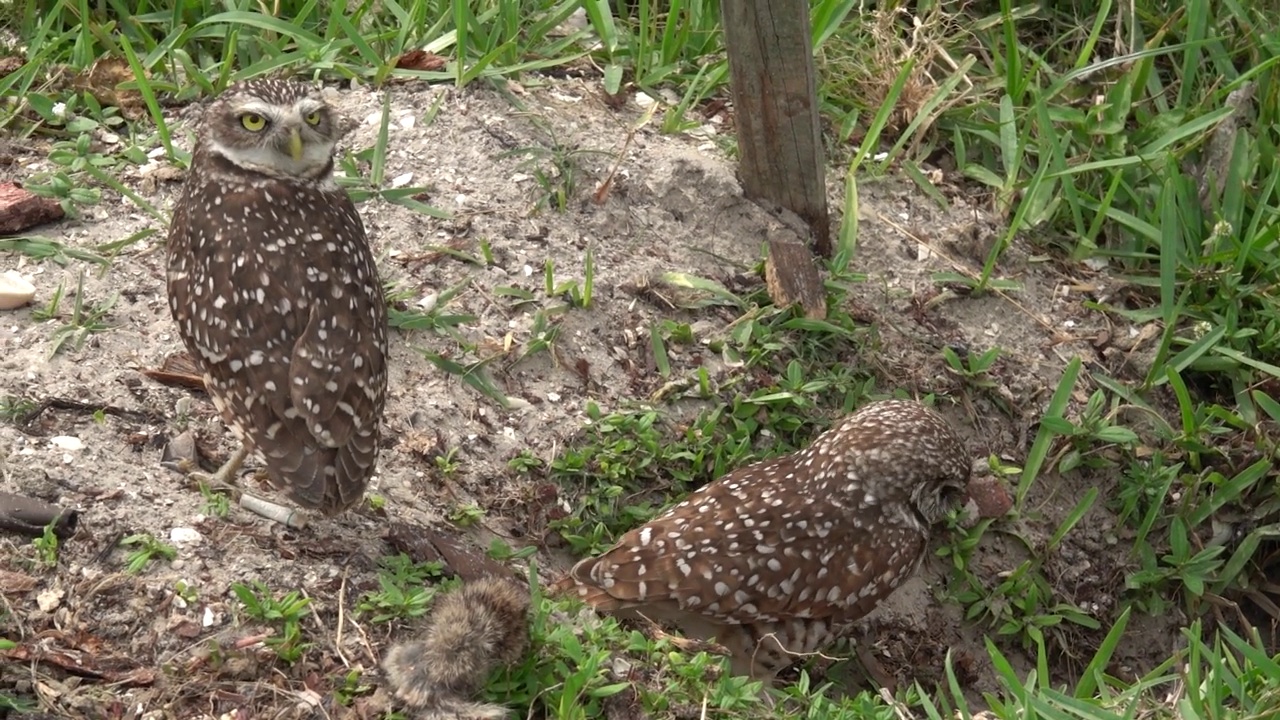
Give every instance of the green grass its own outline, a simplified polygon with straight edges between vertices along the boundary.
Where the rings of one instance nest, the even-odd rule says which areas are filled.
[[[1026,458],[991,458],[992,471],[1012,483],[1015,503],[1007,516],[968,523],[954,517],[941,551],[955,571],[944,594],[984,633],[1002,692],[985,700],[998,718],[1267,718],[1280,711],[1280,669],[1263,639],[1248,635],[1233,618],[1275,615],[1280,506],[1275,467],[1280,433],[1280,134],[1280,21],[1265,1],[1008,2],[881,4],[860,15],[852,0],[812,0],[811,10],[829,155],[847,174],[845,208],[856,208],[859,184],[899,172],[941,207],[953,203],[932,167],[955,168],[952,179],[1007,222],[974,270],[938,273],[935,284],[954,295],[1017,294],[1022,283],[1005,256],[1016,245],[1070,278],[1093,278],[1100,267],[1112,290],[1085,299],[1086,307],[1152,332],[1135,374],[1080,357],[1069,363],[1033,427]],[[178,3],[0,2],[0,20],[18,41],[19,69],[0,79],[0,129],[48,148],[48,165],[25,184],[75,216],[118,194],[161,223],[165,214],[118,179],[157,149],[178,166],[189,160],[176,144],[166,107],[216,93],[234,80],[278,73],[383,85],[404,78],[466,86],[509,79],[536,85],[539,71],[586,66],[606,92],[675,93],[656,126],[669,133],[688,127],[694,111],[726,93],[727,71],[717,3],[698,0],[605,3],[597,0],[281,0],[270,14],[249,0]],[[673,268],[658,288],[691,317],[712,307],[735,315],[706,345],[740,371],[719,379],[674,360],[673,349],[702,341],[684,319],[654,323],[645,339],[661,382],[651,396],[606,412],[590,405],[584,435],[548,462],[524,453],[511,459],[511,473],[549,479],[572,509],[550,523],[577,555],[597,551],[691,489],[745,463],[801,446],[840,412],[902,389],[880,386],[870,368],[880,351],[874,332],[848,315],[842,296],[859,278],[845,270],[857,247],[857,213],[848,212],[828,275],[830,317],[820,323]],[[868,693],[847,698],[801,681],[773,714],[707,656],[688,656],[605,620],[585,628],[548,619],[569,609],[540,598],[530,659],[493,679],[491,696],[556,718],[603,717],[605,698],[627,692],[657,718],[706,704],[731,717],[970,717],[952,660],[938,686],[900,688],[896,706]],[[444,291],[426,308],[392,287],[392,325],[406,332],[426,331],[457,341],[457,355],[421,350],[426,359],[500,405],[511,406],[492,371],[555,349],[564,315],[594,308],[595,253],[587,251],[581,269],[544,265],[541,286],[487,288],[496,300],[536,318],[529,340],[497,352],[468,340],[459,328],[474,319],[448,310],[470,281]],[[1115,514],[1114,541],[1133,546],[1111,608],[1082,610],[1059,577],[1062,545],[1099,508]],[[543,145],[513,149],[535,180],[533,211],[565,212],[592,191],[577,182],[582,150],[562,145],[548,126]],[[1174,657],[1145,677],[1120,679],[1110,666],[1135,616],[1179,610],[1192,619]],[[445,214],[419,199],[427,188],[393,188],[385,176],[389,103],[377,144],[342,157],[343,181],[357,201],[379,198],[437,218]],[[1013,413],[1000,391],[1005,351],[996,347],[939,350],[938,367],[956,382],[946,403],[982,396]],[[428,571],[392,563],[356,610],[378,622],[417,617],[429,607]],[[250,617],[282,625],[277,652],[291,662],[309,650],[297,630],[304,602],[241,585],[234,590]],[[81,261],[107,268],[148,236],[144,233],[87,251],[42,237],[0,239],[0,250],[62,265]],[[55,350],[107,329],[112,298],[85,299],[78,290],[69,313],[56,299],[40,312],[55,320]],[[1047,528],[1045,543],[1024,543],[1022,563],[997,577],[982,573],[973,560],[991,542],[1014,539],[1028,523]],[[1060,477],[1097,478],[1097,486],[1051,518],[1038,503]],[[479,270],[495,263],[487,242],[477,249],[428,248]],[[444,59],[439,70],[401,69],[396,60],[420,48]],[[129,557],[138,570],[165,552],[150,538]],[[616,657],[644,669],[644,682],[619,681]],[[686,399],[701,403],[697,417],[679,422],[668,409]],[[482,521],[480,509],[460,504],[450,518],[461,526]],[[358,673],[347,676],[340,692],[348,701],[368,690]],[[1033,659],[1034,673],[1018,675],[1007,658],[1015,651]],[[24,399],[4,397],[0,418],[20,417]],[[459,469],[452,454],[437,458],[442,475]],[[87,72],[104,57],[110,82]],[[119,139],[109,147],[95,141],[105,131]],[[564,24],[579,9],[586,23]]]

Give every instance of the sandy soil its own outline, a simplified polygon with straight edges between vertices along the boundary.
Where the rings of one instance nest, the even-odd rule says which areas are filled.
[[[514,351],[490,368],[514,406],[507,410],[425,359],[418,348],[456,356],[456,341],[431,332],[394,333],[385,444],[372,491],[386,498],[384,510],[363,509],[295,532],[235,508],[227,519],[208,516],[203,496],[159,464],[164,446],[186,428],[220,461],[232,447],[205,396],[142,376],[181,349],[164,302],[164,226],[112,193],[81,220],[39,229],[60,242],[88,249],[149,228],[157,232],[127,249],[105,270],[0,254],[0,269],[27,272],[39,289],[37,308],[85,269],[85,301],[99,302],[119,293],[103,331],[51,358],[58,320],[38,322],[28,308],[0,315],[0,395],[40,402],[55,398],[119,410],[96,420],[91,411],[52,406],[18,424],[0,424],[0,488],[81,509],[81,524],[53,571],[31,566],[26,539],[0,536],[0,568],[12,582],[0,594],[25,655],[0,668],[0,690],[36,696],[58,717],[214,718],[239,706],[247,717],[378,717],[369,697],[351,707],[334,705],[331,689],[350,668],[363,667],[375,685],[377,660],[390,638],[386,626],[354,625],[350,607],[374,582],[377,559],[392,552],[387,527],[437,533],[465,546],[486,547],[495,535],[517,548],[539,538],[527,511],[532,486],[507,468],[507,460],[524,449],[547,461],[581,432],[588,399],[609,410],[644,401],[658,386],[646,337],[652,321],[679,315],[712,335],[732,319],[711,310],[695,315],[665,306],[634,288],[659,272],[678,270],[729,281],[749,272],[774,221],[742,197],[730,162],[712,140],[723,124],[673,138],[645,126],[620,155],[628,130],[643,112],[633,101],[615,110],[578,79],[559,79],[516,90],[530,112],[520,114],[494,90],[404,86],[393,89],[387,176],[430,188],[426,201],[453,214],[444,221],[375,199],[360,206],[385,275],[423,303],[468,280],[446,309],[476,317],[460,329],[468,339],[499,349],[509,336]],[[864,179],[861,188],[861,233],[855,268],[869,277],[850,298],[878,340],[866,358],[882,389],[937,394],[980,463],[993,454],[1020,465],[1065,364],[1073,356],[1122,374],[1102,345],[1133,333],[1083,309],[1081,299],[1106,291],[1105,279],[1068,276],[1018,244],[1006,254],[999,273],[1023,286],[1009,296],[938,295],[931,273],[977,269],[1002,227],[967,190],[944,180],[953,208],[943,211],[902,178]],[[940,682],[944,653],[952,646],[970,697],[998,689],[978,627],[945,595],[950,562],[936,559],[867,621],[866,639],[899,681]],[[251,647],[215,673],[207,663],[211,641],[228,648],[262,628],[238,616],[231,583],[257,580],[307,593],[315,611],[304,629],[317,646],[297,667],[267,664]],[[1053,555],[1046,572],[1059,594],[1107,624],[1115,608],[1126,558],[1111,517],[1099,504]],[[1028,513],[989,536],[972,558],[978,575],[995,580],[1026,557],[1014,535],[1039,546],[1088,487],[1114,479],[1045,476],[1031,492]],[[564,315],[555,355],[543,352],[514,363],[530,336],[542,292],[544,262],[554,260],[557,280],[582,280],[585,251],[595,256],[594,305]],[[577,189],[564,212],[534,211],[540,186],[520,149],[555,144],[574,150]],[[999,346],[998,388],[975,395],[944,368],[940,350],[946,344],[979,352]],[[345,146],[358,152],[376,142],[382,99],[372,91],[347,89],[337,101],[354,126]],[[1133,672],[1163,658],[1173,637],[1171,616],[1130,633],[1119,660]],[[179,541],[177,559],[126,576],[120,537],[141,532]],[[167,211],[179,188],[177,180],[134,168],[123,179]],[[491,244],[495,263],[487,268],[428,253],[430,245],[448,245],[476,255],[481,241]],[[459,530],[445,519],[449,508],[472,500],[487,510],[479,526]],[[42,152],[17,148],[7,174],[20,178],[40,170]],[[520,307],[492,292],[497,285],[527,288],[538,300]],[[445,448],[456,448],[457,473],[441,475],[432,459]],[[552,548],[536,556],[546,573],[562,567],[568,556]],[[712,352],[697,357],[715,377],[730,372]],[[592,195],[616,164],[617,175],[601,203]],[[178,580],[197,589],[194,603],[174,595]],[[1082,662],[1096,637],[1082,633],[1077,646]],[[840,208],[840,177],[832,172],[831,201]],[[1055,667],[1065,682],[1074,665],[1065,657]],[[1019,647],[1005,647],[1017,664],[1027,666]],[[695,361],[677,352],[677,370]]]

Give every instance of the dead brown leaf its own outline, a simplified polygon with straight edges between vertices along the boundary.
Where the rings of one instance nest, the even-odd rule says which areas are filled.
[[[103,106],[116,106],[127,119],[136,121],[147,116],[145,103],[139,91],[119,89],[121,84],[135,80],[135,76],[127,60],[116,57],[105,57],[98,60],[88,71],[80,73],[73,78],[72,84],[77,90],[89,92]]]
[[[419,49],[404,53],[396,60],[396,68],[423,71],[435,71],[443,69],[447,63],[447,58]]]
[[[7,594],[19,594],[28,592],[33,589],[38,585],[38,579],[21,573],[3,570],[0,570],[0,592]]]
[[[403,552],[415,562],[440,562],[450,571],[465,581],[470,581],[492,576],[505,577],[513,576],[523,579],[520,575],[478,550],[465,547],[457,541],[429,528],[402,522],[391,523],[386,535],[387,542],[398,552]]]

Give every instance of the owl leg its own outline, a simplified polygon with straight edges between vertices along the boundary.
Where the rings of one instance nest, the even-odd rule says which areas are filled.
[[[278,504],[244,491],[235,484],[234,479],[242,467],[250,452],[249,444],[242,443],[239,449],[212,475],[197,471],[187,473],[191,480],[228,491],[237,496],[239,506],[263,517],[294,528],[304,528],[309,520],[306,513],[300,509]]]
[[[249,454],[249,448],[247,444],[241,444],[238,450],[213,474],[209,474],[197,471],[189,472],[188,477],[197,482],[225,489],[232,488],[234,484],[233,479],[242,467]]]

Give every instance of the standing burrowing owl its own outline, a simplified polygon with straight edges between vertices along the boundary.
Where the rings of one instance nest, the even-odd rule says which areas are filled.
[[[731,651],[733,673],[773,681],[777,673],[806,653],[816,652],[837,640],[916,570],[924,555],[931,526],[964,497],[971,466],[962,443],[938,413],[916,402],[885,401],[869,404],[817,438],[808,448],[739,469],[696,491],[661,516],[623,536],[619,543],[598,557],[579,561],[552,591],[574,591],[592,607],[621,616],[673,622],[690,636],[719,642]]]
[[[357,209],[333,179],[334,149],[341,134],[338,117],[316,90],[302,83],[268,80],[231,85],[206,111],[184,189],[174,211],[168,242],[168,294],[171,312],[186,347],[201,368],[213,402],[243,445],[209,481],[230,482],[253,447],[263,455],[270,483],[302,507],[333,515],[358,503],[374,469],[386,389],[387,319],[378,272]]]

